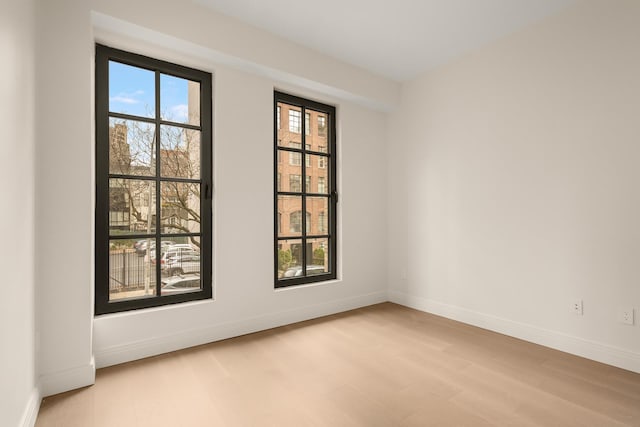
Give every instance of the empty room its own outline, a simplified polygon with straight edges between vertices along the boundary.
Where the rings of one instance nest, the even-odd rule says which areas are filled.
[[[0,427],[287,426],[640,426],[640,0],[322,0],[0,0],[0,113],[3,154],[0,158],[3,293],[0,302]]]

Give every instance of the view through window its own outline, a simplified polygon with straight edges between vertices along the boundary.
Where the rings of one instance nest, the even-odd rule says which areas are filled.
[[[96,314],[148,307],[211,297],[211,131],[211,74],[103,46],[96,45]]]

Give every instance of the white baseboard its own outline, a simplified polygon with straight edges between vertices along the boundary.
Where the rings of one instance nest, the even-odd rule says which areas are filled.
[[[94,384],[95,380],[95,372],[96,368],[94,359],[92,358],[89,364],[69,369],[63,371],[45,374],[40,376],[40,389],[42,397],[45,397]]]
[[[22,417],[20,422],[19,427],[34,427],[35,425],[40,406],[41,400],[42,400],[41,395],[40,389],[37,385],[32,391],[30,395]]]
[[[178,333],[100,349],[94,349],[94,353],[97,367],[101,368],[144,358],[199,345],[239,336],[289,324],[346,311],[388,301],[386,290],[359,296],[312,305],[252,318],[212,325],[207,327],[188,330]]]
[[[394,291],[389,291],[389,300],[398,304],[475,326],[534,343],[589,359],[635,372],[640,373],[640,354],[609,345],[587,340],[574,336],[555,331],[548,330],[487,314],[474,311],[425,298]]]

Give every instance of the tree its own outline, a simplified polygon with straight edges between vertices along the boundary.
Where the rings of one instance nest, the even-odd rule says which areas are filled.
[[[313,252],[313,256],[312,260],[313,264],[318,265],[324,265],[325,257],[325,252],[323,248],[316,248]]]
[[[122,220],[118,227],[127,232],[140,232],[151,233],[158,225],[166,232],[179,232],[188,233],[200,231],[200,185],[196,183],[173,181],[162,181],[160,189],[160,222],[156,221],[154,204],[157,193],[154,180],[112,179],[110,183],[110,212],[121,212],[124,219],[125,213],[128,221]],[[156,142],[155,127],[144,122],[112,118],[109,131],[110,152],[109,161],[109,173],[133,176],[148,177],[156,175]],[[163,178],[196,179],[200,178],[200,132],[192,129],[162,125],[160,133],[160,173]],[[190,242],[198,248],[201,244],[196,238],[191,237]]]
[[[278,250],[278,268],[280,271],[284,271],[289,268],[291,263],[293,259],[292,254],[290,249],[286,249],[288,250]]]

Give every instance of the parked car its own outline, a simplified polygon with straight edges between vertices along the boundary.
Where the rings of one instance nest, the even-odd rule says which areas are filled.
[[[182,275],[186,273],[200,273],[201,266],[199,253],[188,253],[180,255],[168,259],[161,267],[162,271],[166,274],[170,276]]]
[[[134,248],[136,252],[139,256],[143,256],[146,254],[148,241],[151,241],[153,245],[154,243],[154,239],[153,238],[149,239],[145,239],[139,240],[134,244]]]
[[[177,244],[173,243],[166,249],[169,250],[179,250],[183,249],[197,250],[197,248],[190,244]]]
[[[302,266],[296,266],[288,269],[283,273],[283,278],[299,277],[303,275],[302,271]],[[326,273],[324,265],[307,265],[307,276],[317,275]]]
[[[162,245],[160,253],[162,258],[166,252],[175,250],[178,251],[185,249],[193,250],[192,246],[187,244],[176,244],[171,241],[162,241]],[[156,256],[155,245],[152,245],[152,249],[150,253],[150,258],[153,264],[155,262]]]
[[[167,264],[169,260],[178,256],[195,255],[199,255],[199,250],[188,244],[176,244],[178,245],[173,245],[166,249],[166,250],[162,255],[160,262],[163,265]],[[151,257],[151,261],[155,263],[155,257]]]
[[[165,296],[168,295],[200,291],[201,289],[201,283],[199,274],[189,274],[191,275],[178,276],[166,278],[161,281],[161,295]]]
[[[149,240],[151,242],[150,247],[151,258],[155,257],[155,238],[147,239],[140,240],[134,244],[134,249],[135,247],[136,252],[139,256],[143,256],[147,254],[147,244]],[[175,244],[175,242],[167,240],[161,240],[161,252],[163,252],[167,249]]]

